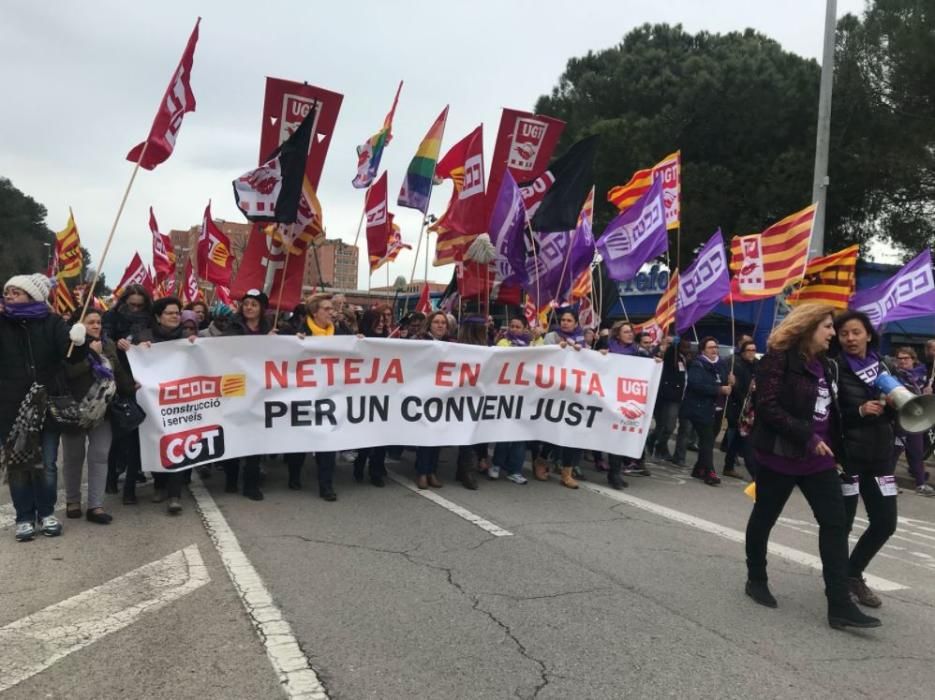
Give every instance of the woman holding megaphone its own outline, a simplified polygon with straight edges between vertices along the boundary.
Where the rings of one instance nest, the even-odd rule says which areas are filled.
[[[869,524],[850,554],[848,566],[848,585],[852,594],[860,604],[875,608],[881,606],[882,601],[866,584],[862,575],[872,559],[895,532],[897,523],[897,494],[892,457],[896,413],[881,397],[881,391],[877,386],[878,376],[889,372],[877,352],[879,337],[866,314],[856,311],[848,311],[835,318],[836,338],[831,352],[837,356],[840,368],[839,399],[843,421],[844,445],[843,463],[845,471],[843,487],[848,533],[853,525],[859,495],[865,505]]]

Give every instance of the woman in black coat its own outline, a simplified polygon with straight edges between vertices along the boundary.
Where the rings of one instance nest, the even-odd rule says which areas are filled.
[[[53,282],[43,274],[13,276],[3,287],[3,306],[0,310],[0,405],[0,439],[4,444],[14,427],[20,408],[34,383],[44,386],[50,395],[65,394],[64,368],[66,363],[83,361],[87,355],[83,347],[86,333],[83,324],[75,324],[70,332],[64,320],[51,312],[48,301]],[[1,470],[7,473],[13,505],[16,513],[15,537],[17,541],[29,541],[35,537],[37,520],[41,534],[52,537],[62,534],[62,525],[54,514],[57,497],[57,460],[59,433],[46,421],[41,431],[41,465],[4,463]],[[78,347],[66,358],[72,341]]]
[[[869,524],[854,547],[848,563],[848,584],[852,593],[862,605],[877,608],[883,601],[864,583],[863,572],[875,555],[895,532],[897,524],[897,493],[892,456],[895,412],[880,399],[880,390],[873,385],[879,375],[888,372],[877,352],[878,336],[868,317],[861,312],[849,311],[835,318],[837,341],[834,348],[840,369],[840,399],[844,429],[843,464],[850,483],[845,498],[848,533],[852,528],[857,509],[858,493],[866,508]]]
[[[738,426],[745,400],[755,384],[753,380],[756,367],[756,344],[752,340],[741,343],[732,370],[735,380],[725,411],[727,426],[727,446],[723,471],[724,476],[743,478],[734,468],[738,456],[743,458],[745,466],[751,477],[755,479],[756,467],[752,447],[748,439],[740,434]]]
[[[729,374],[726,366],[719,358],[717,340],[711,336],[702,339],[699,345],[700,351],[699,355],[691,364],[688,371],[685,396],[680,407],[679,418],[690,422],[698,434],[698,458],[691,475],[694,478],[703,479],[705,484],[715,486],[721,483],[713,467],[714,433],[718,398],[730,394],[733,379]]]

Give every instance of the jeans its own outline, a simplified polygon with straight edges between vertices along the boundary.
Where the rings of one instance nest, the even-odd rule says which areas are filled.
[[[748,437],[742,437],[737,429],[729,429],[727,433],[727,448],[724,463],[724,470],[731,470],[735,469],[736,458],[739,456],[743,459],[746,469],[752,478],[756,479],[756,463],[754,453],[751,442]]]
[[[859,497],[863,500],[867,513],[869,524],[854,547],[848,562],[848,575],[852,577],[860,577],[872,559],[897,529],[897,496],[883,496],[876,480],[870,473],[860,474],[859,484],[860,488]],[[857,509],[858,495],[844,497],[846,517],[846,531],[849,535],[852,528]]]
[[[24,471],[8,473],[11,497],[16,513],[16,522],[32,522],[54,514],[57,497],[57,461],[59,441],[59,433],[46,429],[41,435],[41,445],[43,468],[39,470],[30,468]]]
[[[63,470],[67,503],[81,503],[81,478],[86,456],[88,477],[87,494],[87,505],[90,510],[102,507],[108,467],[108,458],[112,440],[110,421],[105,420],[90,430],[62,434]]]
[[[416,473],[419,475],[428,475],[436,473],[438,465],[441,447],[437,446],[431,446],[429,447],[418,447],[416,451],[415,466]]]
[[[668,442],[676,428],[676,425],[681,401],[668,401],[658,400],[654,409],[655,426],[648,437],[646,449],[650,456],[657,453],[661,456],[665,456],[669,454]]]
[[[697,433],[698,437],[698,457],[695,465],[695,469],[706,473],[714,470],[713,459],[713,454],[715,438],[714,433],[714,424],[700,422],[692,419],[691,424]]]
[[[510,474],[521,474],[525,459],[526,443],[522,442],[506,442],[496,443],[494,450],[492,461],[494,465],[503,469]]]
[[[847,559],[848,547],[846,517],[840,479],[835,469],[826,470],[815,474],[798,476],[782,474],[763,467],[759,470],[756,483],[756,500],[747,525],[746,534],[746,554],[748,577],[751,581],[767,581],[767,548],[770,533],[793,489],[798,486],[807,500],[819,527],[819,547],[827,596],[832,604],[845,604],[849,599],[847,583]]]
[[[380,446],[369,448],[362,448],[357,451],[357,456],[354,462],[354,470],[355,478],[362,479],[365,466],[369,460],[369,469],[371,478],[382,477],[386,476],[387,472],[385,467],[386,447]]]

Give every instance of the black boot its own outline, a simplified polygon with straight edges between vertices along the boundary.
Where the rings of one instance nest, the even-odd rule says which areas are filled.
[[[234,460],[230,460],[224,464],[225,478],[225,493],[238,493],[239,460],[235,459]]]
[[[848,600],[847,602],[837,603],[829,603],[828,614],[829,625],[835,629],[843,629],[847,627],[862,628],[860,629],[880,627],[882,623],[879,619],[865,614],[860,610],[856,604]]]
[[[472,446],[460,446],[457,453],[456,480],[462,483],[465,488],[471,490],[477,490],[478,487],[475,476],[477,460],[477,456]]]
[[[621,476],[622,465],[620,457],[615,455],[609,455],[609,469],[607,477],[608,483],[611,487],[617,490],[621,490],[628,487],[627,483]]]
[[[302,465],[298,464],[288,463],[288,488],[292,490],[300,490],[302,487],[301,479]]]
[[[757,603],[766,607],[773,608],[778,608],[778,603],[770,591],[766,581],[760,581],[748,580],[745,589],[746,594],[750,597]]]
[[[369,450],[367,449],[359,449],[353,464],[353,477],[357,483],[362,483],[364,480],[364,472]]]
[[[244,468],[243,481],[243,495],[248,498],[255,501],[261,501],[264,497],[259,487],[260,479],[260,466],[258,461],[252,463],[248,461]]]

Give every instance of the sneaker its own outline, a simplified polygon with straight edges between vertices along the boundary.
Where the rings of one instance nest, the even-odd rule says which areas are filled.
[[[182,511],[182,506],[179,498],[174,497],[168,499],[167,508],[167,512],[172,515],[176,515]]]
[[[517,485],[523,485],[528,483],[528,479],[519,473],[514,474],[508,474],[505,479]]]
[[[42,534],[48,537],[53,537],[61,535],[63,530],[62,525],[58,519],[53,515],[49,515],[41,519],[40,524],[40,530]]]
[[[935,496],[935,488],[928,484],[924,484],[915,488],[915,493],[921,496],[930,497]]]
[[[35,525],[31,522],[16,522],[15,539],[21,542],[34,540],[35,532]]]
[[[713,470],[707,473],[704,478],[704,484],[711,486],[718,486],[721,482],[721,480]]]
[[[631,474],[637,476],[650,476],[651,474],[649,470],[642,464],[636,463],[638,464],[634,464],[632,469]]]
[[[873,608],[877,608],[881,607],[882,603],[881,599],[868,587],[863,577],[848,577],[848,587],[851,594],[852,598],[862,605]]]
[[[500,478],[501,468],[495,465],[491,465],[486,472],[486,477],[490,480],[496,480]]]

